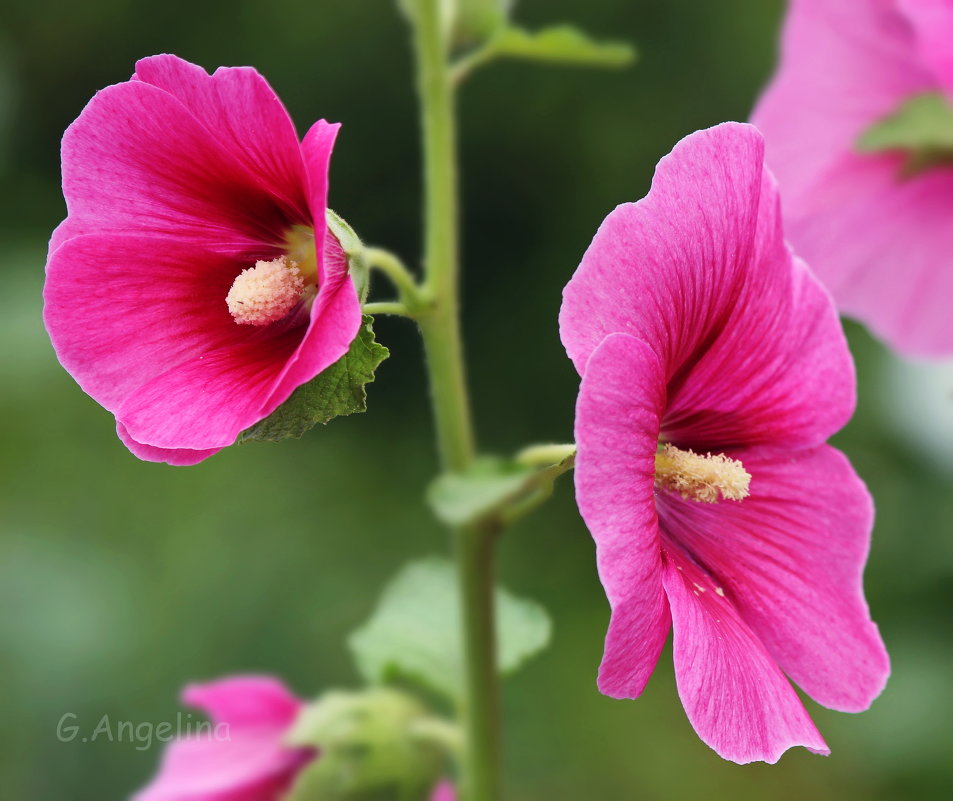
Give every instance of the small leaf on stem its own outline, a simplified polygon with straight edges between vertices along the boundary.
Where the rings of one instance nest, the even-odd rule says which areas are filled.
[[[386,588],[372,617],[348,639],[360,672],[366,680],[377,683],[400,679],[412,681],[455,700],[462,696],[464,656],[460,626],[460,604],[455,567],[448,559],[433,558],[406,565]],[[494,594],[498,621],[497,658],[500,673],[509,673],[547,645],[551,635],[551,623],[545,610],[536,602],[517,598],[498,586]]]
[[[491,47],[497,56],[597,67],[617,68],[627,66],[635,60],[636,54],[634,47],[627,43],[615,41],[598,42],[571,25],[559,25],[532,32],[516,27],[503,28],[492,40]]]

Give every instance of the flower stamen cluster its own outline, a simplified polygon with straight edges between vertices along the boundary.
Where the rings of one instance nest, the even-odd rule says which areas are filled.
[[[655,485],[659,488],[680,494],[683,499],[715,504],[721,498],[740,501],[748,496],[751,476],[744,468],[742,462],[722,454],[696,454],[691,449],[683,450],[671,444],[665,444],[655,456]]]
[[[254,267],[243,270],[236,278],[225,299],[235,323],[260,326],[283,319],[299,301],[306,285],[297,264],[282,256],[271,261],[257,261]]]

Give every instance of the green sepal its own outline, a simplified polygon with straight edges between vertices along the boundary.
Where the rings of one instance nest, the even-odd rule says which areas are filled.
[[[451,526],[460,526],[495,517],[501,522],[511,522],[522,508],[532,506],[536,500],[543,500],[551,494],[553,479],[571,466],[574,456],[570,456],[560,462],[545,468],[533,467],[497,457],[480,457],[465,473],[448,473],[440,476],[432,482],[427,492],[427,501],[435,515],[441,522]]]
[[[455,701],[461,700],[464,683],[464,660],[460,624],[460,606],[457,577],[454,564],[448,560],[435,557],[407,564],[387,586],[371,618],[349,637],[349,645],[361,674],[368,682],[410,681]],[[547,645],[551,635],[551,622],[544,608],[534,601],[517,598],[498,586],[494,594],[497,617],[497,664],[501,673],[510,673]]]
[[[357,291],[361,303],[365,303],[370,287],[369,268],[365,258],[365,249],[363,243],[350,225],[335,212],[330,209],[326,209],[326,220],[328,229],[338,241],[348,260],[348,271]]]
[[[931,91],[917,94],[904,101],[897,110],[876,122],[864,131],[855,144],[860,152],[869,153],[903,151],[908,157],[905,173],[914,173],[933,165],[943,163],[953,163],[953,105],[943,93]]]
[[[344,356],[310,381],[297,388],[286,402],[265,419],[239,434],[238,442],[259,441],[277,442],[292,437],[300,437],[318,423],[324,424],[336,417],[367,411],[365,385],[374,380],[376,369],[389,354],[388,348],[376,342],[372,328],[373,318],[365,314],[357,336]]]
[[[495,56],[545,62],[604,68],[621,68],[633,63],[636,57],[636,50],[631,44],[617,41],[596,41],[572,25],[557,25],[533,32],[514,26],[503,27],[488,43],[487,48]]]
[[[448,721],[436,718],[411,696],[390,688],[377,687],[357,692],[331,691],[307,706],[300,712],[285,741],[288,746],[316,748],[320,755],[299,773],[286,801],[426,801],[434,784],[444,775],[448,759],[448,753],[429,732],[434,726],[453,727]]]

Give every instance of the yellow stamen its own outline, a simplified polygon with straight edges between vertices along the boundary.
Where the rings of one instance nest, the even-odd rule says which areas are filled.
[[[293,261],[299,269],[304,280],[312,284],[317,284],[317,268],[314,231],[309,226],[295,225],[286,232],[284,247],[289,259]]]
[[[741,462],[721,454],[696,454],[690,450],[682,450],[670,444],[665,444],[655,457],[655,484],[660,488],[680,494],[684,499],[707,503],[715,503],[721,498],[740,501],[748,496],[751,476],[744,468]]]

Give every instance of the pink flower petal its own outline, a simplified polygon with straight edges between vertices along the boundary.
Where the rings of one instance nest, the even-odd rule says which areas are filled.
[[[771,450],[735,452],[751,475],[751,496],[740,502],[696,503],[666,494],[659,496],[659,513],[664,531],[706,569],[782,669],[814,700],[840,711],[857,712],[866,709],[883,688],[889,673],[889,659],[863,596],[862,575],[868,552],[873,515],[870,496],[843,454],[827,445],[793,454]]]
[[[764,647],[740,617],[730,602],[717,593],[717,585],[674,546],[670,544],[665,547],[664,587],[670,603],[674,638],[673,653],[678,691],[689,720],[702,740],[722,757],[741,764],[757,760],[775,763],[789,747],[801,745],[817,753],[830,753],[793,689]]]
[[[234,727],[254,726],[259,727],[268,726],[283,730],[291,726],[303,704],[280,680],[267,676],[246,675],[230,677],[203,684],[192,684],[183,689],[182,704],[200,709],[216,722],[225,722]]]
[[[949,223],[953,202],[953,170],[938,167],[900,181],[902,155],[863,156],[848,155],[825,175],[823,186],[816,191],[809,207],[793,208],[788,224],[791,237],[809,264],[815,266],[845,313],[857,318],[903,353],[925,356],[940,356],[953,352],[953,326],[949,321],[950,300],[953,296],[953,227]]]
[[[233,443],[240,432],[262,419],[281,402],[269,408],[272,389],[284,366],[299,344],[300,329],[293,327],[282,333],[238,342],[201,355],[174,367],[139,387],[126,398],[116,413],[117,419],[137,442],[162,448],[202,450],[224,447]]]
[[[241,159],[246,168],[258,179],[267,192],[303,219],[309,217],[307,199],[304,195],[305,175],[298,139],[293,122],[277,95],[257,71],[249,67],[221,67],[211,76],[203,68],[171,55],[163,54],[137,61],[134,78],[165,90],[189,109],[195,117],[205,125],[210,135],[220,140],[226,150]]]
[[[183,104],[167,92],[138,80],[106,87],[93,98],[63,137],[63,186],[69,212],[68,226],[57,233],[57,245],[68,235],[133,231],[140,234],[165,234],[220,253],[245,255],[250,251],[260,251],[263,245],[281,246],[285,231],[294,223],[309,224],[301,211],[269,193],[260,180],[207,129]]]
[[[776,173],[784,195],[785,222],[790,241],[830,290],[842,311],[859,319],[898,350],[912,356],[938,356],[953,353],[953,329],[947,319],[948,299],[953,291],[949,217],[953,202],[953,171],[938,165],[912,177],[902,177],[903,154],[857,154],[857,142],[863,133],[918,93],[945,89],[953,100],[953,1],[938,0],[868,0],[855,4],[794,0],[785,24],[780,68],[751,116],[766,136],[768,166]]]
[[[689,370],[670,379],[668,404],[663,421],[663,436],[675,442],[684,441],[699,450],[719,450],[740,443],[816,445],[846,425],[855,408],[855,380],[853,363],[838,315],[830,297],[801,260],[792,256],[783,239],[777,190],[773,178],[766,173],[763,181],[757,231],[750,262],[730,316]]]
[[[897,10],[895,0],[867,0],[857,3],[840,3],[827,0],[792,0],[784,28],[779,69],[754,110],[751,121],[763,131],[767,142],[767,165],[777,176],[783,191],[786,216],[808,203],[816,190],[823,189],[824,173],[845,154],[853,152],[858,138],[872,123],[895,111],[910,95],[936,87],[934,77],[916,60],[912,28]],[[801,242],[793,240],[796,250],[802,253]],[[808,260],[814,269],[822,267]]]
[[[44,292],[44,319],[59,360],[86,392],[113,413],[130,394],[151,379],[188,360],[250,336],[235,324],[224,300],[241,265],[231,259],[172,238],[130,234],[122,235],[90,235],[71,239],[58,248],[49,261]]]
[[[309,130],[301,146],[308,172],[310,197],[309,201],[314,212],[315,242],[323,242],[324,246],[318,249],[319,292],[312,306],[309,327],[300,344],[283,369],[263,406],[263,416],[269,414],[289,397],[296,387],[309,380],[343,356],[357,335],[361,324],[362,310],[356,290],[347,272],[348,262],[340,246],[327,229],[325,211],[327,202],[329,161],[335,138],[340,126],[320,121]]]
[[[165,449],[139,443],[131,437],[121,423],[117,423],[117,435],[122,443],[137,457],[143,461],[160,462],[175,466],[189,466],[197,464],[202,461],[219,452],[221,448],[202,450],[176,449]]]
[[[203,710],[212,720],[211,732],[194,730],[191,735],[175,741],[166,749],[158,774],[149,786],[134,797],[134,801],[278,801],[290,787],[299,769],[315,755],[309,749],[290,749],[282,745],[283,737],[296,718],[302,704],[280,681],[266,676],[236,676],[204,684],[189,685],[183,692],[183,703]]]
[[[611,332],[624,332],[644,340],[664,363],[670,399],[662,430],[677,443],[690,430],[694,447],[717,449],[740,443],[785,442],[800,446],[819,444],[847,421],[855,404],[851,360],[830,300],[801,264],[792,267],[792,258],[782,239],[776,187],[762,167],[762,137],[752,126],[728,123],[687,136],[659,164],[650,194],[638,203],[619,206],[603,223],[564,293],[560,322],[562,342],[581,373],[593,348]]]
[[[919,45],[920,56],[923,62],[930,67],[940,85],[953,101],[953,0],[898,0],[898,7],[903,12],[913,25]]]
[[[314,239],[315,243],[325,242],[327,231],[326,211],[328,207],[328,195],[330,160],[340,124],[332,124],[320,119],[308,131],[301,144],[301,153],[305,164],[308,180],[309,202],[313,221]],[[326,247],[317,249],[319,285],[330,290],[335,289],[346,277],[347,260],[334,259],[333,263],[337,270],[332,271],[330,275],[325,276]]]
[[[455,789],[451,782],[444,780],[435,787],[429,801],[456,801],[457,797]]]
[[[158,772],[148,786],[133,797],[133,801],[278,801],[290,787],[307,757],[300,752],[284,748],[273,731],[230,733],[226,739],[218,739],[215,735],[180,739],[167,746]]]
[[[580,511],[596,543],[598,568],[612,611],[599,678],[600,690],[609,696],[635,698],[641,693],[655,666],[669,629],[670,619],[662,586],[659,533],[654,498],[654,459],[664,398],[664,375],[658,357],[643,343],[622,333],[608,336],[590,357],[577,401],[575,431],[578,450],[575,472],[576,493]]]

